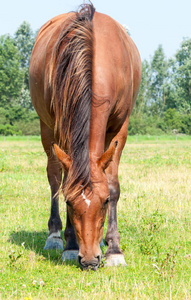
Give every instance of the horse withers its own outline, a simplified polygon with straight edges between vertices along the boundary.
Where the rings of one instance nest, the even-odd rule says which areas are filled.
[[[43,26],[38,33],[31,57],[29,75],[31,99],[40,119],[42,143],[48,159],[47,170],[48,179],[51,189],[51,212],[48,224],[49,230],[49,235],[46,241],[45,249],[63,248],[63,241],[61,237],[62,224],[59,213],[59,191],[61,186],[67,206],[67,219],[64,234],[66,242],[63,254],[63,260],[74,258],[77,254],[80,265],[84,269],[90,268],[95,270],[100,266],[101,256],[100,242],[103,236],[103,228],[107,210],[108,210],[108,226],[105,241],[108,246],[105,256],[107,266],[125,264],[124,256],[119,246],[120,238],[117,226],[117,204],[120,193],[120,189],[118,177],[118,167],[122,151],[126,141],[130,113],[133,108],[138,92],[141,79],[141,61],[137,48],[122,26],[107,15],[96,12],[92,4],[83,4],[78,11],[60,15],[52,19]]]

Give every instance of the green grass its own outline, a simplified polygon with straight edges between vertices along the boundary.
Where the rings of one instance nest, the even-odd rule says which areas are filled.
[[[120,167],[121,196],[118,207],[118,225],[121,238],[120,246],[124,251],[127,267],[101,268],[96,271],[81,271],[77,263],[62,263],[60,251],[43,251],[44,244],[48,233],[47,226],[50,208],[50,191],[46,175],[46,157],[43,151],[39,137],[34,138],[12,137],[0,138],[0,265],[0,299],[7,299],[129,299],[191,299],[191,139],[183,137],[169,139],[160,137],[156,138],[142,137],[129,137],[122,156]],[[65,224],[65,206],[63,197],[61,195],[60,208],[63,224]]]
[[[3,142],[8,141],[39,141],[41,140],[40,136],[4,136],[0,135],[0,141],[5,141]]]
[[[191,141],[191,136],[182,134],[178,134],[176,135],[162,135],[156,136],[148,135],[144,135],[128,136],[127,142],[129,143],[133,143],[138,142],[138,143],[143,142],[150,142],[148,141],[156,142],[161,141],[165,142],[176,141]],[[4,136],[0,135],[0,141],[40,141],[40,136]]]

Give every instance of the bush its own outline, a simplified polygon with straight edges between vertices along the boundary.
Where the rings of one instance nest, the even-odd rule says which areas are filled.
[[[146,124],[144,116],[144,114],[141,119],[139,115],[132,115],[129,120],[129,124],[128,133],[130,135],[134,135],[138,134],[142,135],[146,134]]]
[[[21,120],[15,123],[16,129],[17,127],[19,131],[20,130],[22,135],[40,135],[40,132],[39,119],[34,119],[32,120],[28,119],[30,120],[26,121]]]
[[[164,118],[163,116],[164,122],[166,124],[167,130],[171,131],[175,129],[176,129],[178,133],[182,133],[182,123],[180,115],[175,109],[176,108],[169,108],[169,110],[168,108],[164,114]]]
[[[22,107],[19,105],[13,105],[15,106],[0,107],[0,134],[3,135],[21,135],[19,134],[26,135],[39,135],[40,133],[39,119],[37,114],[34,110],[32,111]]]
[[[133,115],[130,117],[128,133],[130,135],[134,135],[138,134],[143,135],[149,134],[150,135],[161,135],[165,133],[166,131],[166,126],[162,125],[165,122],[163,122],[155,116],[146,116],[145,114],[139,115],[141,114],[137,115]]]
[[[21,135],[22,131],[21,133],[21,130],[19,130],[14,126],[9,125],[11,124],[7,124],[3,125],[0,125],[0,135],[6,135],[4,136],[13,135]]]
[[[5,125],[7,122],[6,110],[4,108],[0,107],[0,125]]]
[[[181,118],[181,125],[182,133],[189,135],[191,135],[191,115],[182,115]]]
[[[129,129],[128,131],[129,135],[134,135],[138,134],[143,135],[150,134],[148,135],[153,135],[172,134],[173,131],[176,131],[177,133],[181,133],[189,135],[191,134],[191,115],[187,114],[181,114],[174,109],[170,108],[165,111],[163,115],[164,116],[158,117],[160,116],[148,116],[145,114],[133,114],[130,118],[129,125]]]

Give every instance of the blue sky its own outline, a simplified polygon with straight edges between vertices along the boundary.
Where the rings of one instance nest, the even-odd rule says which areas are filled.
[[[153,55],[159,44],[162,44],[165,53],[168,58],[173,56],[179,48],[184,37],[188,37],[191,38],[191,0],[130,0],[92,0],[93,3],[97,11],[108,14],[122,24],[126,24],[130,29],[131,35],[139,50],[142,59],[149,59]],[[5,0],[1,2],[0,17],[0,35],[8,33],[13,35],[19,26],[24,20],[29,22],[33,30],[35,31],[41,27],[47,20],[59,14],[73,10],[75,10],[82,1],[78,0],[32,0],[28,1],[24,0]]]

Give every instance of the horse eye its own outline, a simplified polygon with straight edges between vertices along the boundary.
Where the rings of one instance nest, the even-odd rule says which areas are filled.
[[[105,205],[107,205],[110,199],[110,196],[108,196],[104,204]]]

